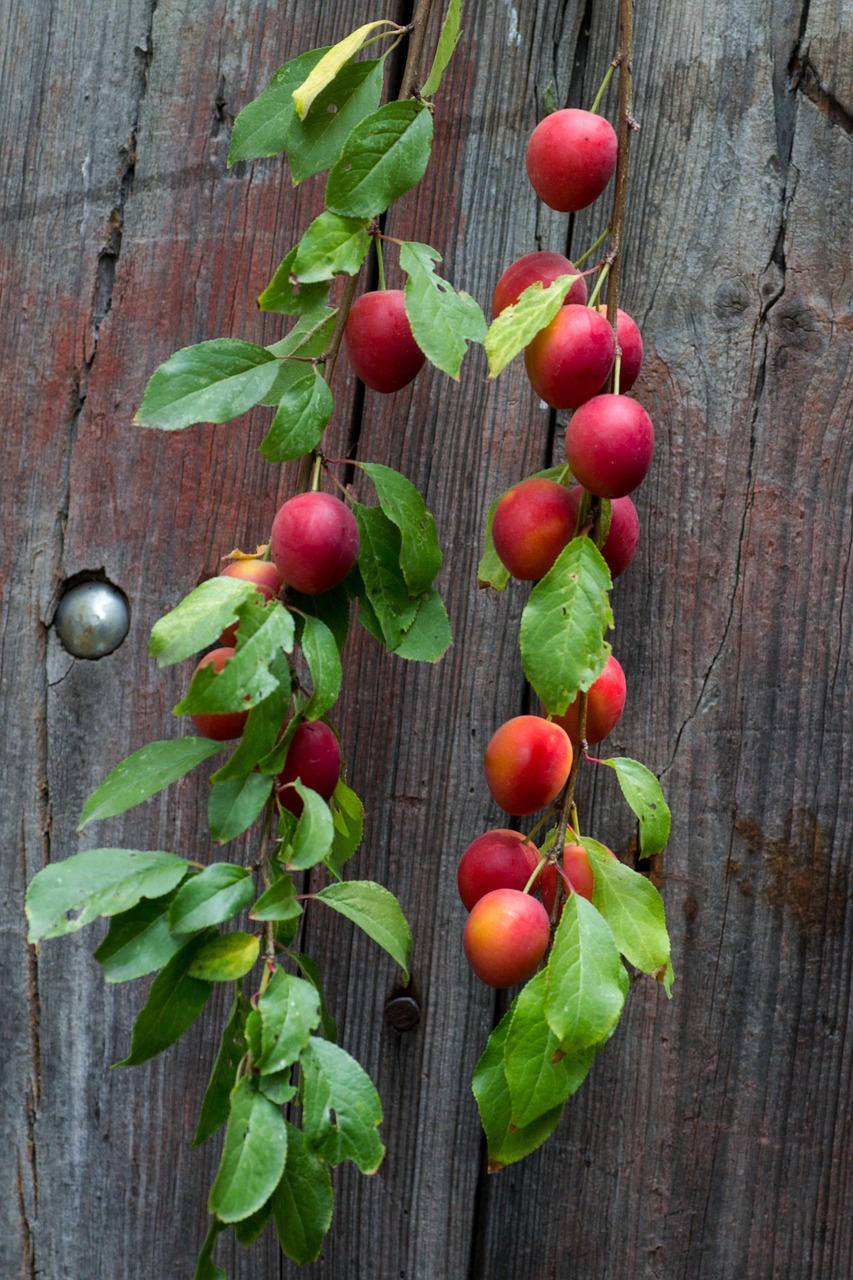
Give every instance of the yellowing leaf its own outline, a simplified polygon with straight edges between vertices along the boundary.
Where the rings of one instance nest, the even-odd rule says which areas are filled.
[[[391,27],[399,31],[398,25],[390,20],[379,20],[364,25],[360,27],[331,48],[320,60],[300,86],[293,91],[293,101],[300,120],[304,120],[311,105],[320,92],[333,81],[343,67],[365,44],[367,35],[379,27]]]

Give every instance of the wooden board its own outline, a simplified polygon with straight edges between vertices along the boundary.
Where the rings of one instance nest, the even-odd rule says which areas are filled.
[[[630,704],[607,749],[641,758],[661,777],[675,818],[662,873],[678,978],[673,999],[637,980],[623,1021],[548,1144],[521,1164],[489,1177],[469,1076],[505,999],[478,985],[464,963],[454,869],[465,844],[501,818],[484,785],[481,752],[498,722],[528,707],[516,646],[526,589],[478,593],[475,574],[487,504],[512,481],[562,456],[562,425],[537,403],[519,361],[490,384],[482,351],[470,355],[458,386],[434,370],[391,399],[359,392],[342,358],[335,375],[334,448],[400,468],[426,493],[447,554],[441,577],[456,643],[436,669],[387,658],[365,634],[353,636],[336,720],[369,821],[356,872],[393,887],[413,924],[419,1026],[401,1034],[384,1017],[398,980],[391,962],[337,918],[308,925],[346,1045],[374,1076],[384,1102],[386,1161],[373,1179],[338,1170],[336,1219],[323,1258],[304,1273],[332,1278],[636,1280],[842,1280],[853,1272],[850,1006],[851,696],[851,376],[853,17],[841,0],[677,6],[649,0],[636,11],[636,114],[623,301],[643,329],[647,359],[636,391],[657,425],[657,460],[637,499],[643,532],[639,556],[614,589],[615,650],[628,674]],[[202,1019],[180,1045],[141,1069],[109,1071],[126,1050],[143,987],[104,987],[88,933],[28,949],[23,909],[25,882],[43,865],[95,844],[168,849],[206,859],[204,779],[187,781],[137,811],[76,835],[82,801],[111,765],[147,740],[182,732],[170,715],[188,674],[146,658],[149,627],[232,549],[265,540],[273,512],[294,486],[292,469],[271,469],[256,452],[269,415],[168,435],[130,425],[150,372],[177,347],[221,335],[273,342],[283,322],[256,312],[255,297],[322,203],[322,182],[295,188],[277,160],[225,169],[232,119],[285,59],[407,5],[218,3],[118,0],[109,6],[12,0],[7,19],[0,115],[4,150],[0,248],[2,439],[0,679],[3,694],[0,935],[4,1160],[0,1165],[0,1276],[80,1280],[193,1275],[218,1148],[188,1146],[225,1009]],[[483,0],[466,7],[465,34],[438,102],[434,158],[425,182],[391,212],[387,232],[437,246],[446,276],[487,306],[502,268],[534,247],[582,252],[607,214],[555,215],[538,204],[524,175],[523,151],[550,82],[558,102],[588,104],[615,48],[615,6]],[[133,622],[125,645],[97,663],[70,659],[51,626],[61,584],[79,572],[102,572],[128,594]],[[585,827],[628,858],[636,835],[611,781],[588,768],[581,788]],[[294,1274],[269,1233],[247,1253],[223,1241],[215,1257],[231,1279]],[[227,847],[233,861],[251,858],[251,839]]]

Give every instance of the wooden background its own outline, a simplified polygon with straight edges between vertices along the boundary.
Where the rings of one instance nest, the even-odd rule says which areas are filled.
[[[359,394],[342,358],[335,377],[334,446],[401,469],[426,493],[447,553],[441,577],[456,640],[441,666],[425,670],[384,655],[363,632],[352,640],[337,723],[370,821],[354,873],[391,885],[413,923],[420,1026],[401,1035],[383,1017],[397,978],[390,960],[338,918],[310,920],[307,947],[321,960],[345,1046],[371,1070],[384,1102],[387,1159],[374,1179],[339,1170],[335,1224],[311,1277],[394,1280],[847,1280],[853,1272],[853,1103],[851,1099],[851,682],[851,180],[853,176],[853,9],[843,0],[642,0],[636,11],[636,137],[623,301],[643,329],[648,357],[636,391],[657,425],[657,460],[637,497],[643,532],[638,558],[614,589],[615,650],[627,672],[630,703],[610,745],[645,761],[661,778],[675,817],[662,875],[678,979],[671,1004],[653,982],[636,982],[622,1023],[548,1144],[521,1164],[489,1177],[469,1077],[505,998],[477,984],[463,960],[454,867],[466,843],[500,818],[483,782],[481,752],[497,723],[527,706],[516,647],[523,586],[496,597],[476,591],[475,573],[487,503],[512,481],[562,455],[562,434],[534,397],[519,361],[490,386],[481,350],[467,360],[459,387],[434,370],[393,398]],[[294,477],[258,457],[268,410],[231,425],[164,435],[130,425],[150,372],[177,347],[221,334],[273,342],[283,323],[257,314],[254,299],[321,204],[322,182],[294,190],[280,161],[225,168],[232,119],[284,60],[377,16],[408,17],[407,4],[247,0],[8,0],[0,54],[2,543],[0,645],[2,774],[0,1275],[6,1280],[191,1278],[219,1143],[188,1147],[219,1032],[210,1011],[178,1046],[141,1069],[109,1071],[126,1050],[145,984],[107,989],[90,954],[100,932],[27,948],[23,888],[39,867],[93,845],[163,848],[206,859],[204,778],[187,780],[130,815],[74,834],[83,799],[111,765],[146,741],[183,730],[168,716],[188,677],[184,668],[159,672],[145,654],[150,624],[207,575],[232,546],[261,542]],[[392,212],[389,231],[435,244],[448,277],[488,306],[496,278],[513,258],[538,247],[583,250],[607,215],[598,209],[570,221],[541,207],[527,184],[522,156],[550,81],[560,102],[588,104],[615,47],[615,0],[471,0],[453,70],[438,100],[436,153],[425,182]],[[133,627],[124,646],[98,663],[70,659],[50,626],[63,581],[100,570],[129,595]],[[585,827],[628,857],[634,830],[611,781],[587,777],[582,793]],[[269,1232],[248,1254],[222,1240],[216,1256],[231,1280],[294,1275]]]

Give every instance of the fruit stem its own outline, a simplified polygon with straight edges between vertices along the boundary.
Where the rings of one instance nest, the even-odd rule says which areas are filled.
[[[314,492],[318,491],[320,487],[320,476],[323,460],[322,455],[317,452],[314,456],[313,468],[311,478],[311,491]]]
[[[609,258],[604,264],[599,273],[596,283],[587,303],[587,308],[595,308],[602,287],[611,269],[611,263]]]
[[[383,254],[381,244],[381,240],[379,236],[375,236],[374,239],[377,261],[378,279],[379,289],[384,292],[387,287],[384,266]]]
[[[614,59],[611,63],[589,110],[592,113],[597,113],[600,102],[618,64],[618,59]]]
[[[538,865],[531,874],[523,890],[524,894],[529,894],[539,877],[548,860],[547,856],[542,856]]]
[[[608,225],[595,241],[584,253],[584,254],[575,260],[575,266],[578,268],[589,258],[610,235],[610,228]]]

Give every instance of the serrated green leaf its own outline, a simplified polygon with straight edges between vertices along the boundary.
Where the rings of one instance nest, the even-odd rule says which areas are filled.
[[[208,796],[208,820],[212,840],[223,845],[246,831],[259,818],[272,791],[274,780],[271,776],[252,772],[240,777],[227,779],[212,786]]]
[[[497,591],[504,591],[511,576],[495,551],[492,535],[492,526],[494,513],[500,500],[505,494],[501,493],[489,506],[484,539],[484,547],[477,571],[477,583],[480,588],[491,588]],[[567,466],[559,465],[537,472],[532,476],[525,478],[546,478],[560,481],[567,470]]]
[[[107,933],[93,956],[102,965],[105,981],[114,983],[129,981],[146,975],[163,967],[187,940],[186,936],[173,934],[168,927],[168,914],[172,894],[152,900],[143,899],[130,909],[112,917]]]
[[[301,316],[285,337],[266,348],[283,362],[282,372],[291,375],[296,367],[291,359],[295,356],[310,359],[318,358],[324,354],[333,330],[338,309],[321,305]],[[280,392],[271,400],[265,400],[264,403],[276,405],[280,398]],[[274,385],[273,392],[277,391]]]
[[[213,863],[184,883],[174,897],[169,912],[169,925],[175,932],[187,932],[226,922],[251,903],[254,896],[254,884],[251,874],[246,868],[228,863]]]
[[[367,230],[371,220],[342,217],[329,211],[324,211],[310,224],[296,248],[293,273],[299,282],[309,284],[331,280],[336,273],[352,275],[358,272],[370,247],[371,238]]]
[[[434,663],[440,660],[452,642],[450,623],[442,599],[436,590],[430,589],[422,597],[414,620],[394,652],[395,656],[409,660]]]
[[[245,1022],[250,1008],[249,1001],[241,994],[239,986],[235,985],[233,1001],[208,1084],[202,1101],[197,1128],[192,1143],[194,1147],[200,1145],[227,1121],[230,1109],[230,1094],[236,1081],[238,1067],[246,1052]]]
[[[275,155],[287,149],[289,131],[297,118],[292,94],[330,50],[327,46],[306,52],[286,63],[277,70],[262,93],[245,107],[235,119],[227,162],[229,166],[237,162]]]
[[[563,1050],[572,1051],[593,1047],[606,1039],[621,1015],[628,989],[628,978],[612,933],[606,921],[593,905],[577,893],[571,893],[566,900],[546,972],[544,1007],[547,1022]]]
[[[361,121],[350,134],[328,177],[325,199],[327,209],[349,218],[376,218],[415,185],[423,175],[429,162],[433,133],[432,113],[423,105],[411,100],[389,102]]]
[[[233,1224],[234,1235],[243,1247],[247,1248],[259,1238],[271,1216],[272,1206],[272,1196],[260,1208],[246,1218]]]
[[[333,634],[339,653],[343,652],[348,636],[350,617],[350,602],[345,585],[341,585],[313,596],[300,594],[294,590],[291,594],[291,603],[294,610],[305,615],[316,618],[324,623]]]
[[[358,796],[339,778],[330,805],[333,817],[334,831],[333,848],[326,861],[335,874],[339,874],[345,864],[355,853],[360,845],[363,836],[364,816],[363,806]]]
[[[618,949],[631,965],[643,972],[664,978],[668,995],[672,975],[665,972],[670,962],[670,942],[666,926],[664,904],[659,892],[648,878],[621,863],[594,841],[583,839],[583,844],[592,865],[594,878],[593,903],[609,925]]]
[[[408,276],[404,290],[406,311],[415,340],[432,364],[456,380],[469,342],[481,343],[486,336],[487,325],[480,307],[469,294],[457,291],[446,281],[435,274],[435,263],[441,262],[441,255],[428,245],[412,242],[402,242],[400,248],[400,267]]]
[[[331,849],[334,837],[334,829],[332,815],[328,805],[318,794],[297,780],[293,785],[303,802],[303,809],[298,821],[287,861],[288,867],[305,870],[315,865],[326,857]]]
[[[370,881],[348,881],[327,886],[314,895],[315,899],[321,901],[353,922],[394,959],[403,971],[403,980],[408,981],[413,942],[410,928],[396,897],[380,884]]]
[[[372,1173],[379,1167],[385,1151],[376,1130],[382,1119],[381,1103],[370,1077],[352,1057],[335,1044],[313,1036],[300,1058],[304,1086],[303,1123],[308,1149],[334,1166],[352,1159],[363,1173]]]
[[[294,184],[329,168],[335,163],[350,132],[363,119],[377,110],[381,100],[383,81],[383,59],[366,59],[343,67],[332,82],[317,96],[303,120],[294,119],[288,134],[287,147],[291,176]]]
[[[616,772],[623,795],[638,819],[641,857],[650,857],[663,851],[669,838],[671,823],[671,814],[657,777],[638,761],[628,758],[611,758],[602,761]]]
[[[242,340],[220,338],[185,348],[177,352],[156,370],[147,384],[141,405],[134,419],[137,425],[164,430],[176,430],[200,423],[222,423],[241,415],[260,402],[274,383],[278,372],[278,362],[268,349]]]
[[[434,519],[417,489],[406,477],[386,466],[373,463],[358,463],[359,468],[368,475],[375,485],[381,509],[401,534],[400,565],[410,594],[415,595],[428,589],[441,568],[442,554],[438,542]]]
[[[250,711],[239,743],[224,765],[211,776],[211,783],[217,784],[231,778],[244,778],[258,767],[264,774],[277,771],[261,765],[273,753],[281,737],[282,727],[289,718],[291,694],[290,683],[290,669],[284,652],[273,655],[269,662],[269,670],[278,683],[278,688]]]
[[[547,288],[539,280],[526,288],[515,303],[504,308],[489,327],[484,342],[489,362],[489,376],[494,379],[559,312],[574,283],[579,279],[577,273],[557,277]]]
[[[101,916],[113,916],[131,909],[143,898],[158,899],[171,892],[183,879],[189,869],[187,861],[167,852],[105,848],[85,851],[45,867],[34,876],[26,891],[25,908],[29,926],[28,941],[32,943],[73,933]]]
[[[221,1160],[210,1194],[208,1205],[209,1212],[224,1222],[236,1222],[259,1210],[272,1194],[284,1170],[287,1145],[287,1132],[280,1108],[255,1089],[249,1078],[244,1076],[235,1086],[231,1095],[231,1107]]]
[[[225,629],[236,620],[238,607],[247,601],[264,599],[253,584],[245,580],[218,575],[202,583],[188,594],[180,603],[157,621],[152,629],[149,647],[149,655],[158,659],[159,666],[164,667],[186,659],[214,642]]]
[[[189,969],[196,955],[211,935],[206,931],[196,935],[186,942],[154,979],[149,989],[147,1002],[136,1018],[132,1032],[130,1054],[114,1066],[137,1065],[154,1057],[177,1041],[201,1013],[209,997],[212,988],[210,983],[190,976]]]
[[[337,1026],[325,1000],[322,979],[318,967],[311,957],[294,951],[291,955],[305,977],[315,988],[320,999],[321,1029],[323,1038],[332,1042],[337,1042]]]
[[[397,24],[389,20],[378,20],[361,26],[327,51],[301,84],[293,92],[293,101],[299,119],[304,120],[312,104],[317,97],[335,78],[343,68],[365,44],[370,33],[381,27],[392,27],[395,32],[400,30]]]
[[[288,1147],[285,1171],[272,1197],[272,1211],[279,1243],[284,1254],[300,1265],[315,1260],[319,1257],[331,1221],[333,1209],[333,1194],[328,1165],[309,1151],[303,1132],[288,1123]]]
[[[250,918],[259,921],[296,919],[302,912],[302,907],[296,900],[296,890],[292,877],[285,874],[268,888],[255,903],[250,912]]]
[[[547,971],[543,969],[523,988],[516,1000],[505,1043],[504,1064],[512,1105],[511,1123],[522,1128],[559,1107],[580,1087],[587,1075],[598,1046],[586,1046],[566,1052],[548,1025],[544,1008]]]
[[[589,538],[573,538],[559,555],[548,574],[534,587],[522,615],[520,645],[525,675],[539,697],[547,713],[563,714],[580,689],[585,691],[602,672],[612,647],[603,638],[605,631],[614,624],[608,593],[612,584],[608,568],[600,553]]]
[[[504,1066],[506,1039],[516,1006],[515,1001],[490,1036],[485,1049],[475,1068],[472,1084],[488,1146],[490,1172],[522,1159],[542,1144],[552,1133],[563,1111],[563,1102],[525,1126],[512,1125],[512,1104]]]
[[[397,649],[404,635],[415,620],[420,600],[411,598],[400,568],[401,539],[399,531],[380,508],[369,508],[355,502],[352,509],[359,526],[360,544],[358,567],[367,597],[382,630],[382,638],[387,649],[392,652]]]
[[[260,949],[259,937],[243,932],[235,931],[212,937],[200,948],[188,970],[190,976],[210,982],[235,981],[249,972],[257,961]]]
[[[461,0],[450,0],[443,22],[432,66],[426,81],[421,89],[421,96],[430,97],[438,90],[445,72],[450,62],[461,34],[460,28],[462,5]]]
[[[314,284],[303,284],[296,280],[293,274],[297,251],[295,246],[287,254],[277,269],[272,279],[257,299],[260,311],[302,316],[313,312],[326,301],[329,292],[330,278]],[[278,379],[274,386],[281,391],[286,389]],[[270,403],[269,397],[265,396],[263,403]]]
[[[257,1002],[262,1028],[262,1052],[254,1064],[264,1075],[282,1071],[296,1062],[320,1023],[320,1001],[318,993],[311,982],[287,973],[278,966],[266,990]]]
[[[222,743],[199,737],[185,737],[177,739],[152,742],[128,756],[110,771],[104,780],[90,795],[83,806],[78,832],[91,822],[118,815],[141,803],[186,774],[205,760],[222,750]]]
[[[302,710],[303,720],[315,720],[326,714],[337,700],[342,682],[342,670],[339,650],[332,631],[319,618],[309,615],[304,618],[301,647],[311,676],[312,694]]]
[[[210,663],[196,671],[186,694],[173,710],[173,714],[216,713],[249,710],[281,687],[274,668],[274,660],[280,652],[290,652],[293,646],[294,626],[292,615],[277,601],[270,601],[253,621],[261,623],[250,638],[239,633],[236,652],[217,674]]]

